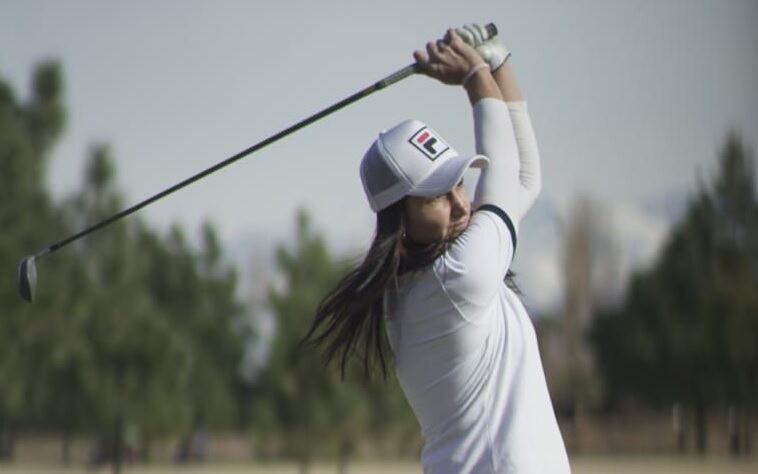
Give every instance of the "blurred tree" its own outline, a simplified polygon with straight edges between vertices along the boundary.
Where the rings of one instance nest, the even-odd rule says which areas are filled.
[[[609,389],[609,401],[614,404],[624,393],[636,395],[658,408],[680,401],[690,407],[694,415],[695,442],[698,453],[707,451],[707,413],[722,403],[739,407],[742,438],[734,444],[743,448],[750,431],[749,422],[758,399],[758,301],[755,290],[758,286],[758,205],[756,198],[753,160],[736,133],[730,133],[720,154],[719,165],[711,184],[701,184],[682,221],[674,228],[653,268],[636,274],[631,282],[623,308],[618,312],[609,312],[598,319],[592,331],[592,338],[603,375]]]
[[[611,307],[615,304],[620,287],[620,265],[618,248],[614,240],[607,212],[600,204],[587,195],[580,195],[573,200],[564,225],[562,264],[564,279],[563,331],[564,347],[560,358],[559,375],[555,390],[558,407],[571,416],[573,432],[573,450],[580,450],[582,428],[588,411],[595,407],[599,401],[601,389],[590,345],[587,340],[593,317],[600,310]]]
[[[319,302],[335,285],[346,269],[334,263],[322,238],[312,232],[308,216],[303,210],[297,216],[297,233],[294,248],[290,250],[282,246],[277,251],[278,268],[284,275],[285,289],[271,289],[269,297],[269,304],[276,316],[277,326],[269,364],[259,381],[259,391],[256,403],[256,431],[261,439],[276,437],[285,441],[284,452],[298,461],[302,472],[308,471],[315,456],[331,453],[340,455],[343,468],[354,449],[356,441],[365,430],[368,416],[368,408],[363,387],[352,379],[340,380],[339,370],[325,367],[318,351],[310,346],[300,346],[299,342],[306,333]]]
[[[125,450],[125,433],[129,426],[139,427],[140,435],[147,436],[177,432],[185,428],[189,419],[189,402],[187,397],[191,356],[195,348],[153,301],[145,283],[151,256],[141,247],[133,221],[121,221],[110,226],[108,230],[80,244],[78,257],[85,263],[87,313],[85,327],[81,329],[91,354],[81,369],[87,378],[84,395],[89,404],[89,416],[102,441],[100,458],[113,461],[115,473],[120,470]],[[74,203],[84,223],[96,222],[122,209],[121,199],[114,187],[115,170],[107,147],[99,146],[94,148],[85,172],[85,187]]]
[[[54,344],[51,328],[60,315],[56,310],[67,296],[66,279],[61,276],[70,261],[64,258],[44,266],[44,282],[55,287],[55,291],[41,293],[32,307],[17,296],[16,268],[21,257],[41,247],[51,235],[59,235],[66,230],[61,220],[56,217],[44,185],[44,171],[53,146],[65,126],[64,87],[59,65],[53,61],[42,62],[34,70],[30,98],[22,104],[15,97],[10,85],[0,79],[0,165],[3,171],[0,176],[0,268],[6,269],[0,275],[0,304],[2,311],[0,318],[0,460],[12,458],[15,432],[33,410],[40,398],[35,385],[37,375],[45,362],[38,350],[48,351],[54,348],[42,343]]]
[[[94,238],[82,240],[51,258],[38,262],[42,284],[32,306],[18,298],[15,270],[20,258],[58,238],[108,216],[123,208],[115,183],[115,167],[106,146],[94,146],[86,168],[83,189],[60,206],[53,205],[44,186],[49,154],[65,123],[62,76],[56,62],[45,62],[36,68],[29,100],[20,104],[9,85],[0,80],[0,228],[0,283],[0,460],[11,458],[16,431],[24,427],[59,430],[63,436],[63,459],[68,460],[70,436],[84,431],[101,437],[104,458],[114,460],[118,470],[125,442],[142,439],[144,450],[152,437],[185,432],[204,423],[212,427],[229,426],[240,403],[237,369],[242,343],[233,321],[244,309],[235,299],[236,273],[222,262],[222,248],[212,225],[202,227],[201,249],[196,253],[186,243],[179,227],[164,240],[135,218],[117,222]]]
[[[65,465],[70,462],[70,441],[75,434],[91,428],[89,417],[89,401],[81,395],[88,390],[85,384],[92,383],[84,369],[91,361],[92,353],[85,331],[90,314],[85,287],[84,265],[72,255],[66,254],[59,257],[68,266],[60,271],[58,281],[51,282],[46,270],[45,285],[50,292],[57,295],[62,292],[64,296],[58,298],[57,311],[45,319],[45,330],[39,332],[33,349],[28,356],[36,367],[32,372],[32,396],[29,400],[33,407],[33,412],[27,415],[37,420],[35,424],[44,430],[57,430],[62,435],[62,459]]]
[[[245,308],[236,299],[236,272],[223,263],[221,247],[215,229],[207,222],[201,229],[201,251],[196,254],[189,246],[180,228],[175,227],[170,231],[166,245],[160,239],[146,231],[142,231],[140,246],[147,257],[146,287],[153,301],[171,322],[176,332],[188,341],[192,346],[187,393],[191,412],[189,424],[182,437],[177,455],[178,460],[185,461],[193,457],[202,457],[202,453],[191,453],[192,438],[208,429],[228,428],[233,425],[236,415],[235,410],[240,404],[237,398],[242,392],[240,388],[241,380],[238,370],[243,348],[242,334],[235,327]]]
[[[737,133],[733,131],[727,138],[721,152],[718,174],[713,183],[712,197],[716,215],[717,225],[714,241],[715,252],[714,288],[718,297],[717,304],[724,324],[722,345],[719,349],[719,356],[723,357],[726,385],[723,397],[734,415],[730,430],[730,448],[734,454],[747,453],[751,444],[750,421],[758,404],[758,292],[758,196],[756,192],[756,180],[754,156],[745,146]]]
[[[85,271],[77,280],[86,282],[86,325],[77,331],[89,337],[84,344],[92,354],[88,365],[77,365],[87,376],[87,402],[98,409],[89,413],[99,431],[101,460],[113,460],[116,471],[120,466],[127,432],[134,433],[138,445],[129,446],[130,451],[140,450],[142,455],[149,456],[151,439],[166,434],[182,434],[183,439],[192,439],[195,431],[229,426],[234,418],[239,382],[237,367],[241,355],[242,341],[233,324],[244,308],[235,300],[236,273],[222,263],[220,243],[212,226],[207,224],[202,227],[202,250],[196,254],[187,244],[181,229],[175,226],[164,241],[138,220],[133,219],[114,224],[95,239],[87,240],[79,245],[79,260],[87,263]],[[82,226],[107,217],[123,207],[114,186],[115,170],[107,148],[100,146],[95,148],[85,173],[85,188],[73,202]],[[73,409],[68,416],[77,416]]]

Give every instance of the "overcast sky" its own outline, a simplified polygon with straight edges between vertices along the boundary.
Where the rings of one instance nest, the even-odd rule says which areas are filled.
[[[512,56],[512,64],[528,102],[542,157],[544,189],[536,210],[526,219],[520,240],[526,243],[516,263],[534,306],[551,307],[560,302],[559,237],[555,235],[554,214],[563,214],[571,197],[588,193],[607,206],[631,264],[651,258],[670,224],[669,204],[677,205],[695,186],[698,169],[707,174],[713,167],[719,146],[732,127],[754,148],[758,140],[758,1],[506,1],[328,1],[234,2],[166,1],[162,2],[30,1],[2,2],[0,13],[0,73],[25,97],[33,64],[50,56],[63,62],[69,115],[68,130],[52,156],[49,183],[56,197],[78,189],[86,153],[93,142],[109,142],[117,162],[119,187],[132,203],[141,200],[292,124],[412,62],[412,50],[441,35],[448,26],[474,21],[495,21]],[[237,248],[273,241],[291,233],[296,208],[305,206],[336,249],[358,251],[368,244],[374,222],[358,178],[358,161],[378,131],[410,116],[428,122],[462,153],[474,151],[470,113],[464,91],[414,76],[353,105],[142,211],[146,218],[160,228],[177,221],[194,233],[202,219],[214,221],[226,242]]]

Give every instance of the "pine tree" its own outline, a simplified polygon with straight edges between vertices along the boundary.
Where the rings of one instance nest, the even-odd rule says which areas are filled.
[[[701,183],[697,194],[691,199],[685,216],[673,229],[653,267],[636,275],[632,280],[622,310],[598,319],[592,333],[599,363],[612,398],[624,393],[634,394],[657,408],[680,402],[688,407],[694,418],[696,448],[701,454],[707,451],[707,413],[723,403],[739,408],[742,439],[749,438],[749,419],[758,399],[758,303],[755,290],[758,286],[758,204],[756,200],[753,158],[735,133],[728,136],[720,153],[717,171],[710,183]],[[743,446],[744,442],[737,439],[736,446]]]

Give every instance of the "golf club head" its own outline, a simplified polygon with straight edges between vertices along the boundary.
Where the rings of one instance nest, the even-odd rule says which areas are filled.
[[[24,258],[19,264],[18,271],[19,295],[28,302],[32,302],[35,293],[37,276],[35,261],[35,256]]]

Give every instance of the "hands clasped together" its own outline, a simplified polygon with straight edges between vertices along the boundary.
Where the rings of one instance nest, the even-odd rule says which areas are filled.
[[[443,39],[427,43],[425,51],[414,51],[414,57],[421,72],[446,84],[455,85],[464,85],[470,75],[480,69],[496,70],[507,60],[510,54],[497,37],[488,38],[486,28],[480,25],[472,24],[457,29],[449,28]]]

